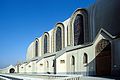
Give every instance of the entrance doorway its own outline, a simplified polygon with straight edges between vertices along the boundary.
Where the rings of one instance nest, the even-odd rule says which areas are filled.
[[[111,43],[107,40],[101,40],[96,47],[96,51],[97,49],[96,54],[96,60],[95,58],[96,62],[96,75],[99,76],[107,76],[111,75]]]
[[[14,67],[13,69],[12,67],[9,71],[10,73],[14,73],[15,71]]]

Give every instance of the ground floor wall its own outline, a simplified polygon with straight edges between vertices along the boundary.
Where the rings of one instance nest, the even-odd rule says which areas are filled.
[[[54,60],[55,56],[53,56],[44,58],[45,60],[44,64],[45,62],[45,66],[44,69],[45,67],[45,72],[49,74],[53,73],[52,74],[54,73]]]
[[[57,58],[56,61],[56,73],[59,74],[66,74],[67,72],[67,63],[68,63],[66,54],[64,52],[64,54]]]
[[[13,66],[11,65],[5,68],[1,69],[0,68],[0,73],[15,73],[16,72],[16,68]]]
[[[94,59],[95,58],[94,51],[94,47],[92,46],[88,46],[90,47],[87,47],[80,49],[75,50],[68,52],[65,53],[58,58],[56,60],[57,65],[56,63],[56,65],[57,69],[56,67],[57,71],[56,69],[57,73],[74,74],[78,74],[87,75],[90,73],[88,72],[92,72],[89,74],[94,74],[95,70],[95,66],[94,68],[95,64]],[[83,58],[84,60],[84,55],[87,54],[87,63],[84,63]]]
[[[45,73],[45,66],[47,66],[43,63],[45,63],[45,59],[42,59],[36,63],[37,65],[37,73]]]
[[[26,68],[26,73],[36,73],[37,70],[36,65],[36,61],[32,61],[30,62],[25,66]]]
[[[113,74],[120,75],[120,65],[119,61],[120,57],[120,39],[109,39],[104,36],[100,34],[93,43],[93,44],[88,45],[83,47],[79,46],[76,46],[78,47],[74,49],[74,48],[69,50],[69,49],[65,51],[62,51],[58,52],[63,54],[59,55],[56,54],[55,56],[48,56],[43,58],[38,61],[32,61],[28,63],[22,64],[19,69],[21,70],[19,70],[22,74],[22,72],[31,73],[42,73],[51,74],[55,73],[60,74],[73,74],[90,75],[98,75],[100,73],[102,75],[104,73],[105,69],[110,68],[110,72],[108,73]],[[104,66],[107,66],[107,62],[110,66],[106,67]],[[100,71],[101,69],[102,73]],[[57,55],[57,58],[56,56]]]
[[[36,62],[36,69],[37,71],[35,72],[40,73],[44,73],[53,74],[54,72],[54,65],[53,67],[54,57],[56,56],[52,56],[50,57],[46,57]]]
[[[19,68],[19,73],[25,73],[26,71],[26,64],[28,63],[24,63],[20,65]]]

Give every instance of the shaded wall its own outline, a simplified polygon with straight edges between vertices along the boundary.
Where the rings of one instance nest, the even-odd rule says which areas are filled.
[[[95,26],[94,24],[95,30],[95,34],[97,34],[101,27],[108,31],[109,33],[115,36],[116,35],[120,33],[120,26],[119,28],[120,24],[120,21],[119,23],[120,19],[120,5],[119,7],[120,0],[97,0],[97,4],[96,2],[94,13],[95,11],[94,18]]]
[[[120,35],[120,29],[119,25],[120,27],[120,21],[119,23],[120,19],[120,5],[119,7],[120,0],[96,0],[96,3],[87,9],[88,11],[88,21],[89,19],[88,26],[90,27],[91,39],[93,41],[100,29],[103,28],[107,31],[114,36],[118,35],[119,33]]]
[[[112,41],[112,75],[117,76],[119,76],[120,74],[120,39],[116,39]]]

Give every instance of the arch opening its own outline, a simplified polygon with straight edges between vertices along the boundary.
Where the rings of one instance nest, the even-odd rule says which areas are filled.
[[[15,69],[13,68],[12,67],[9,71],[9,73],[15,73]]]
[[[75,69],[75,57],[73,55],[71,58],[71,70],[74,75]]]
[[[84,28],[83,15],[79,14],[78,14],[75,19],[74,24],[74,46],[79,45],[84,43]]]
[[[46,34],[44,37],[44,54],[48,52],[48,47],[47,49],[48,45],[48,38]]]
[[[83,58],[83,64],[87,64],[88,62],[88,56],[85,52]]]
[[[60,27],[58,27],[56,33],[56,51],[60,51],[62,48],[62,31]]]
[[[103,40],[105,39],[102,40],[97,44],[96,49],[96,59],[95,57],[96,65],[96,75],[99,76],[104,76],[102,75],[106,76],[110,76],[111,74],[111,43],[107,40]]]
[[[38,40],[36,40],[35,43],[35,57],[39,56],[38,55]]]

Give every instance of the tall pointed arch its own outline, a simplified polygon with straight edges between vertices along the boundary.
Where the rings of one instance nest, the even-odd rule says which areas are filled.
[[[38,51],[39,39],[37,37],[35,40],[35,57],[38,57]]]
[[[48,42],[48,38],[45,34],[44,39],[44,53],[45,53],[49,52],[47,51],[48,49],[47,50]]]
[[[84,28],[83,15],[79,14],[78,14],[75,19],[74,24],[74,46],[79,45],[84,43]]]
[[[56,52],[61,50],[65,47],[64,40],[65,42],[64,38],[65,40],[64,35],[64,25],[61,23],[57,23],[55,28],[54,31],[54,51]]]
[[[86,10],[84,9],[77,9],[73,14],[71,17],[70,21],[69,30],[68,28],[69,32],[70,39],[69,42],[70,40],[70,45],[77,46],[77,45],[81,45],[89,41],[89,34],[90,36],[89,31],[88,23],[87,19],[88,21],[87,17],[88,15]]]
[[[44,54],[49,53],[49,33],[47,32],[45,32],[43,36],[43,44],[42,42],[43,46],[43,52]]]
[[[56,31],[56,51],[60,51],[62,48],[62,32],[60,27],[58,27]]]

